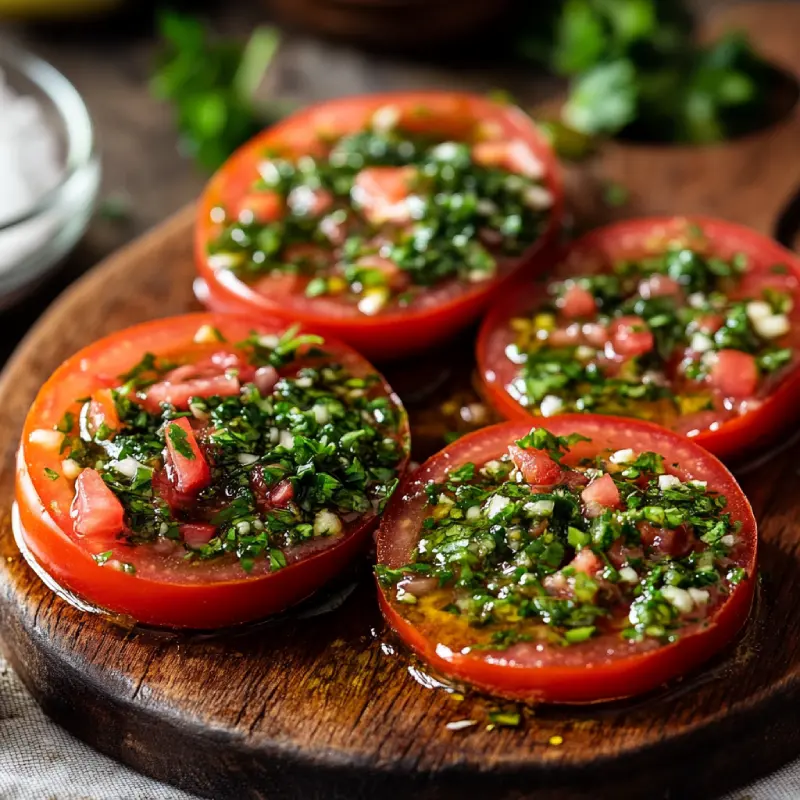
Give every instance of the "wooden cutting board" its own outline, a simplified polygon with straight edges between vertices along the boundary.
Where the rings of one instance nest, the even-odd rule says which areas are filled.
[[[191,241],[192,209],[186,210],[114,256],[66,292],[32,330],[0,377],[0,616],[4,653],[50,716],[96,748],[152,776],[212,798],[443,798],[473,796],[516,798],[706,798],[772,770],[800,753],[800,534],[798,511],[800,446],[792,445],[742,476],[760,522],[762,583],[753,617],[741,639],[698,673],[642,699],[593,707],[543,707],[527,710],[519,728],[486,729],[488,701],[445,691],[389,637],[381,623],[366,562],[315,604],[271,622],[217,635],[177,635],[120,627],[71,607],[47,589],[20,557],[10,529],[14,452],[23,418],[38,387],[61,360],[96,337],[139,321],[193,309]],[[777,126],[737,142],[708,148],[673,148],[609,144],[596,159],[569,171],[570,196],[580,225],[645,213],[705,213],[727,217],[770,233],[800,182],[800,118],[796,110]],[[394,365],[387,371],[411,409],[418,458],[437,447],[443,426],[454,427],[462,403],[475,401],[469,390],[472,338],[465,335],[458,349],[463,364],[443,367],[434,354],[424,363]],[[728,10],[725,20],[747,29],[759,48],[796,74],[800,71],[800,5],[761,4]],[[596,201],[608,179],[623,182],[631,191],[630,203],[612,211]],[[445,724],[467,718],[481,723],[462,731],[450,731]]]

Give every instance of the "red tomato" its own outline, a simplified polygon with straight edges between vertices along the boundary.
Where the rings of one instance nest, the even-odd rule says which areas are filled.
[[[505,141],[487,141],[476,144],[472,149],[472,155],[476,162],[485,166],[497,167],[536,179],[542,175],[542,162],[534,155],[526,142],[519,139]]]
[[[564,463],[573,463],[602,451],[631,448],[661,453],[681,480],[701,480],[728,499],[726,509],[741,526],[736,548],[731,551],[732,564],[743,567],[748,577],[732,587],[730,594],[717,597],[704,620],[686,625],[677,639],[665,645],[653,640],[626,641],[613,631],[570,646],[522,642],[504,650],[480,650],[469,648],[470,635],[454,616],[454,623],[444,622],[439,614],[433,621],[408,609],[413,608],[396,600],[393,593],[379,585],[379,601],[387,622],[413,651],[439,673],[474,686],[488,693],[519,700],[571,703],[604,701],[644,693],[699,666],[732,640],[747,619],[756,586],[757,528],[749,502],[731,474],[717,459],[695,443],[664,428],[637,420],[591,415],[566,415],[542,420],[540,424],[560,437],[578,432],[592,441],[575,444]],[[482,463],[501,456],[513,442],[528,433],[531,423],[516,422],[487,427],[457,440],[406,478],[388,505],[377,536],[378,562],[396,570],[409,562],[421,534],[422,519],[429,513],[425,488],[431,482],[444,482],[449,471],[467,462]],[[577,553],[575,568],[591,575],[597,566],[585,548]]]
[[[345,340],[370,358],[388,360],[423,351],[448,338],[477,318],[494,296],[499,296],[516,270],[535,271],[544,264],[561,226],[563,195],[559,170],[553,151],[527,115],[513,107],[500,105],[480,96],[448,92],[406,92],[343,98],[310,107],[269,128],[238,150],[212,179],[199,202],[195,237],[195,254],[200,281],[194,286],[199,299],[212,310],[281,318],[306,324],[323,334]],[[523,172],[544,167],[543,186],[553,198],[546,229],[536,243],[518,259],[508,259],[500,264],[496,279],[473,284],[453,280],[421,292],[408,307],[391,307],[373,316],[361,313],[354,305],[332,296],[310,298],[293,282],[278,284],[269,276],[250,286],[225,269],[214,269],[206,256],[206,244],[218,233],[219,225],[211,221],[211,211],[219,205],[235,208],[243,195],[250,193],[258,162],[270,148],[288,156],[319,152],[319,134],[333,138],[365,128],[377,110],[390,105],[398,109],[403,128],[420,133],[431,133],[444,138],[467,139],[475,134],[476,126],[486,134],[487,144],[511,142],[508,164]],[[385,177],[375,191],[385,194],[389,209],[407,187],[394,174],[391,183]]]
[[[198,549],[207,544],[216,534],[217,529],[214,525],[206,523],[187,523],[180,526],[181,535],[187,546],[194,549]]]
[[[613,321],[610,328],[613,346],[616,353],[624,357],[633,357],[646,354],[653,348],[654,338],[646,323],[641,317],[634,316],[620,317]]]
[[[211,469],[201,450],[188,420],[184,417],[171,422],[166,427],[166,441],[168,453],[167,472],[178,491],[184,493],[196,493],[207,487],[211,481]]]
[[[284,208],[284,204],[282,199],[277,193],[268,191],[246,195],[239,204],[239,215],[243,212],[251,212],[258,222],[265,223],[277,220],[283,212]]]
[[[682,294],[683,290],[679,283],[673,279],[659,273],[655,273],[642,282],[639,288],[640,293],[644,299],[667,296],[674,296]]]
[[[99,541],[110,541],[125,529],[123,505],[103,480],[100,474],[95,469],[84,469],[75,481],[75,495],[70,510],[70,515],[74,522],[74,530],[76,535]]]
[[[246,368],[247,375],[241,375],[241,366],[236,355],[221,353],[212,356],[197,363],[180,367],[167,374],[163,380],[147,388],[143,404],[147,410],[156,413],[164,402],[170,404],[181,410],[188,409],[192,397],[237,396],[241,387],[240,377],[246,381],[254,370]]]
[[[604,565],[601,559],[590,549],[585,547],[578,551],[574,559],[570,562],[570,566],[577,571],[592,577],[598,573],[602,569]]]
[[[748,258],[748,269],[732,298],[752,297],[766,287],[788,292],[794,296],[793,321],[800,310],[800,259],[773,241],[756,232],[729,222],[702,217],[666,217],[638,219],[612,224],[588,233],[564,251],[553,277],[565,279],[580,274],[601,272],[614,262],[638,258],[663,251],[667,243],[677,240],[695,241],[691,231],[695,225],[703,231],[708,252],[724,259],[743,252]],[[777,437],[800,413],[796,398],[800,385],[800,359],[796,358],[777,380],[762,382],[765,394],[744,413],[721,419],[719,411],[705,411],[677,418],[673,426],[675,430],[689,433],[700,444],[724,459],[739,459]],[[478,369],[487,399],[496,410],[509,419],[530,419],[531,415],[508,391],[519,368],[505,356],[506,349],[517,337],[508,325],[510,319],[535,307],[545,297],[543,286],[521,281],[490,310],[481,327],[477,345]],[[788,345],[800,351],[800,324],[795,322],[788,337]],[[703,321],[701,330],[711,332],[723,322],[712,316]],[[786,271],[772,272],[776,264]]]
[[[621,500],[619,492],[613,478],[608,474],[604,474],[603,476],[593,481],[582,491],[581,496],[583,501],[588,507],[593,506],[600,506],[604,508],[616,509],[621,507]]]
[[[758,386],[759,373],[755,358],[751,355],[737,350],[721,350],[715,354],[709,374],[709,380],[724,396],[739,399],[745,399],[754,395]]]
[[[62,473],[60,450],[30,434],[35,431],[52,431],[67,410],[78,409],[74,399],[89,396],[109,382],[101,376],[115,376],[133,368],[147,351],[168,358],[192,359],[206,371],[216,359],[216,370],[222,369],[225,344],[202,344],[192,341],[197,331],[208,324],[219,330],[228,342],[240,342],[252,332],[279,336],[287,327],[284,322],[207,314],[195,314],[150,322],[112,334],[82,350],[62,364],[41,389],[26,419],[17,463],[16,492],[20,522],[18,531],[36,564],[67,590],[100,608],[152,625],[212,629],[264,617],[282,610],[308,597],[363,551],[378,519],[372,510],[348,523],[341,534],[286,550],[287,567],[270,573],[268,560],[260,559],[248,573],[233,556],[188,563],[182,545],[176,552],[161,543],[133,546],[113,538],[123,527],[120,503],[94,471],[86,469],[74,484],[63,476],[51,481],[44,469]],[[375,371],[370,364],[346,345],[328,341],[322,349],[358,377]],[[201,546],[205,537],[212,538],[211,528],[195,522],[182,534],[191,547]],[[319,364],[319,357],[302,357],[281,370],[281,375],[293,375],[301,364]],[[113,552],[105,566],[98,565],[92,556],[107,549]],[[136,573],[128,574],[108,565],[121,562],[133,565]],[[398,402],[387,385],[381,383],[379,391],[394,403]],[[190,501],[191,496],[174,491],[173,502]],[[167,482],[164,474],[154,477],[162,487]],[[70,512],[77,487],[78,491],[73,518]],[[400,436],[407,438],[407,425],[404,421]],[[88,541],[97,535],[102,541]]]
[[[580,317],[585,317],[593,315],[597,310],[597,305],[594,296],[587,290],[573,283],[566,291],[561,301],[561,307],[564,315],[568,318],[572,319]]]
[[[510,456],[528,484],[540,486],[547,486],[557,484],[562,474],[562,469],[548,454],[541,450],[525,449],[521,448],[516,445],[512,445],[508,448]]]
[[[371,167],[360,171],[354,180],[353,195],[355,201],[370,222],[380,224],[389,221],[397,223],[405,223],[411,219],[410,210],[405,202],[410,193],[410,187],[417,171],[412,165],[403,167]]]

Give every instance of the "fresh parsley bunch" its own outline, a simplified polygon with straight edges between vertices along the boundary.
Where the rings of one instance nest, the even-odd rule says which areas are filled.
[[[715,142],[745,132],[765,116],[772,70],[751,48],[743,34],[728,33],[710,45],[697,44],[691,17],[681,0],[568,0],[560,3],[520,3],[519,13],[525,16],[517,42],[518,54],[570,79],[570,95],[562,111],[563,122],[571,128],[587,135],[621,135],[642,140],[695,143]]]

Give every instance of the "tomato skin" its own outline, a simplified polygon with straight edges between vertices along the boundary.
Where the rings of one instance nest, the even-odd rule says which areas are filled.
[[[736,585],[724,603],[709,617],[707,626],[701,626],[656,649],[594,657],[590,664],[558,664],[555,659],[537,666],[508,662],[501,651],[491,653],[484,651],[455,652],[437,637],[428,637],[405,617],[386,589],[378,584],[379,602],[387,623],[413,651],[439,673],[467,683],[490,694],[521,701],[563,703],[590,703],[618,699],[647,692],[701,665],[734,638],[748,617],[756,587],[757,526],[750,504],[731,474],[717,459],[694,442],[658,426],[638,420],[578,414],[543,419],[538,425],[561,437],[578,432],[594,440],[574,446],[576,457],[587,456],[598,449],[649,448],[681,463],[675,472],[682,478],[707,480],[709,488],[723,493],[728,499],[726,510],[743,523],[740,532],[741,548],[735,561],[744,567],[748,577]],[[430,481],[441,481],[446,472],[465,462],[496,458],[512,442],[529,432],[531,421],[503,423],[466,435],[433,457],[402,481],[386,510],[377,536],[378,562],[395,569],[406,563],[418,536],[415,524],[407,524],[420,518],[426,501],[424,487]],[[586,556],[576,565],[588,573],[594,568],[593,559]],[[558,652],[570,653],[585,645],[573,645]]]
[[[595,264],[600,256],[608,259],[635,258],[647,253],[657,252],[671,238],[685,236],[687,229],[696,226],[702,229],[709,244],[709,251],[724,259],[741,252],[748,256],[751,271],[743,281],[751,287],[767,286],[797,293],[800,286],[800,258],[772,240],[746,227],[709,217],[693,216],[644,218],[616,223],[591,231],[563,250],[554,263],[562,263],[565,277],[588,258]],[[784,429],[800,416],[796,396],[800,388],[800,362],[787,372],[771,394],[765,397],[758,408],[728,420],[716,429],[701,430],[691,438],[722,459],[731,462],[739,462],[763,448],[765,444],[775,440]],[[533,417],[506,392],[505,388],[515,367],[504,363],[503,351],[510,340],[507,327],[509,317],[521,312],[544,297],[542,288],[523,278],[515,282],[505,298],[491,308],[480,328],[476,352],[483,394],[495,410],[509,420],[529,420]],[[777,263],[786,266],[788,274],[772,274],[768,269]],[[712,330],[719,320],[711,318],[705,320],[702,329]],[[800,297],[795,296],[795,305],[800,304]],[[731,293],[736,300],[739,293]]]
[[[202,580],[183,580],[169,572],[159,572],[128,574],[97,564],[91,555],[112,548],[107,540],[86,545],[74,532],[70,510],[74,489],[66,480],[51,481],[43,472],[44,468],[60,469],[60,454],[28,439],[32,431],[57,425],[63,411],[77,397],[90,396],[100,375],[116,375],[136,365],[144,351],[165,352],[185,347],[198,329],[207,324],[220,330],[228,341],[243,341],[253,330],[266,334],[282,333],[287,325],[281,321],[256,321],[248,318],[207,314],[193,314],[146,323],[118,332],[87,347],[61,365],[41,389],[26,419],[17,459],[16,496],[19,517],[16,532],[25,544],[26,555],[65,589],[97,607],[149,625],[210,630],[263,618],[288,608],[313,594],[363,552],[378,519],[369,515],[320,549],[310,551],[275,572],[248,575],[244,570],[210,567]],[[375,370],[350,348],[331,340],[325,344],[337,360],[359,374]],[[113,541],[113,558],[124,562],[129,548]],[[408,439],[407,421],[401,413],[400,439]],[[92,372],[80,369],[81,360],[94,366]],[[402,472],[405,461],[397,467]]]
[[[307,108],[259,134],[237,151],[211,180],[200,199],[195,234],[195,257],[200,281],[194,285],[198,299],[212,311],[282,319],[303,323],[325,336],[343,340],[371,359],[385,361],[412,355],[447,340],[476,319],[493,299],[501,295],[517,270],[533,274],[546,265],[560,229],[563,213],[563,189],[555,154],[525,113],[511,106],[501,106],[479,96],[452,92],[427,92],[423,91],[371,95],[338,99]],[[498,277],[483,284],[458,285],[457,291],[445,287],[423,294],[433,300],[428,304],[383,312],[370,317],[332,298],[315,298],[310,301],[295,287],[279,288],[264,282],[262,294],[256,285],[249,286],[227,270],[215,270],[209,265],[205,247],[216,232],[210,220],[211,210],[219,204],[234,207],[242,195],[248,193],[255,174],[255,164],[265,149],[277,149],[287,153],[310,153],[320,146],[314,131],[335,135],[362,129],[375,111],[390,104],[401,109],[403,128],[422,133],[434,130],[444,137],[461,138],[468,135],[476,120],[499,129],[499,135],[523,141],[544,167],[543,185],[553,198],[545,231],[521,258],[502,263]],[[424,105],[432,113],[421,116],[417,110]]]

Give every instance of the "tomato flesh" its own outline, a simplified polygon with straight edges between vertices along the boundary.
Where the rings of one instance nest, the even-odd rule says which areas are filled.
[[[75,533],[79,536],[102,541],[110,541],[125,528],[123,506],[95,469],[86,469],[77,477],[75,485],[75,495],[69,512],[74,522]]]
[[[211,469],[200,447],[190,424],[186,418],[181,418],[168,424],[166,428],[166,438],[168,453],[167,470],[174,483],[177,490],[182,493],[197,493],[211,483]]]
[[[509,448],[509,453],[512,459],[528,484],[542,486],[547,486],[556,484],[562,475],[562,471],[558,464],[547,454],[542,451],[532,450],[525,450],[512,444]]]

